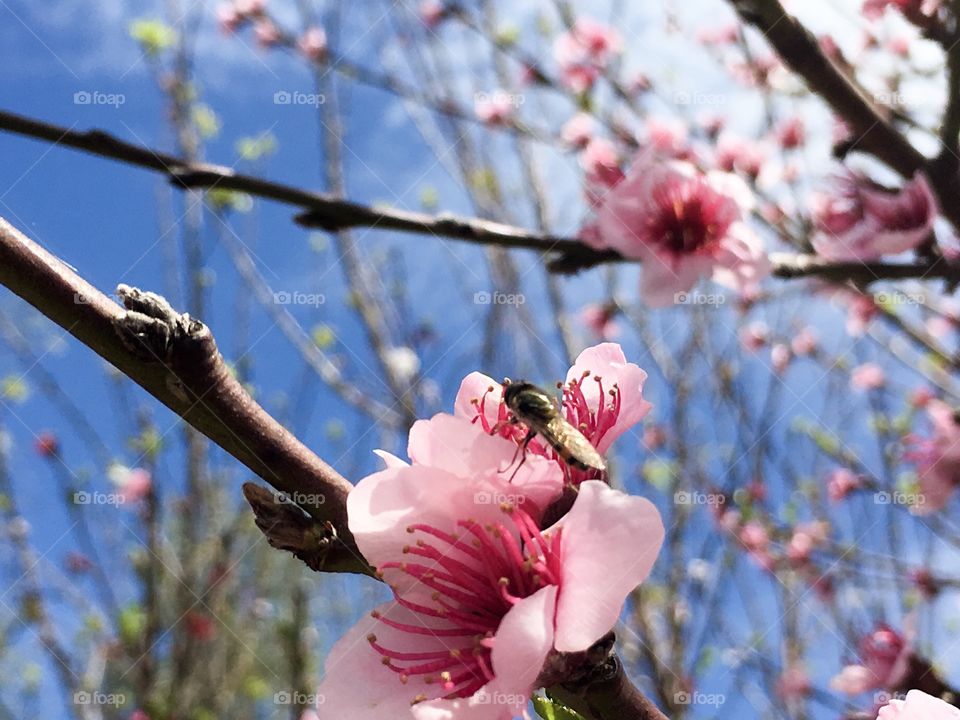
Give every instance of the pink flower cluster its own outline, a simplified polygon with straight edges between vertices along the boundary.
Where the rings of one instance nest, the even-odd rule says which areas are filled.
[[[904,458],[916,464],[919,477],[919,499],[911,508],[912,512],[922,515],[942,510],[948,503],[960,482],[960,418],[955,410],[941,400],[931,399],[925,402],[925,407],[932,429],[932,434],[927,439],[909,435],[906,439],[909,449]]]
[[[553,51],[554,58],[560,70],[562,83],[572,91],[579,94],[589,91],[613,58],[622,52],[623,43],[622,37],[616,29],[586,17],[580,17],[568,31],[558,36],[554,42]]]
[[[618,179],[597,202],[596,220],[580,233],[583,241],[598,249],[614,249],[627,258],[642,260],[641,296],[649,306],[661,307],[677,301],[677,294],[689,292],[701,278],[710,277],[722,284],[746,293],[754,292],[760,281],[770,272],[770,265],[758,236],[746,225],[745,218],[752,207],[753,195],[737,176],[721,172],[702,173],[690,163],[665,157],[650,148],[640,153],[622,180]]]
[[[532,444],[528,458],[516,468],[517,436],[498,425],[504,413],[498,384],[475,372],[461,386],[454,415],[441,414],[412,426],[408,446],[409,464],[384,452],[385,469],[361,480],[348,497],[349,527],[362,553],[392,589],[395,597],[355,624],[329,653],[320,692],[325,716],[392,720],[396,718],[502,720],[523,714],[534,689],[563,680],[561,656],[587,650],[614,627],[627,595],[649,575],[665,531],[656,508],[645,499],[624,495],[598,480],[582,480],[570,511],[549,527],[543,527],[544,511],[561,495],[565,482],[563,465],[539,444]],[[649,409],[640,392],[645,373],[625,360],[618,346],[602,345],[585,351],[571,370],[563,403],[601,452]]]

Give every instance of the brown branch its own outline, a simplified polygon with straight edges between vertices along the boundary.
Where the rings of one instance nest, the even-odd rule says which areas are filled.
[[[309,498],[301,506],[319,525],[332,524],[339,538],[326,557],[326,571],[369,572],[350,535],[346,519],[346,496],[352,485],[295,438],[252,399],[230,372],[219,352],[210,329],[187,315],[177,315],[161,297],[122,286],[118,289],[127,307],[127,311],[80,277],[73,269],[0,218],[0,282],[80,340],[272,486],[296,499]]]
[[[0,129],[55,143],[165,174],[181,188],[201,187],[227,189],[246,193],[302,209],[297,221],[306,226],[334,230],[359,226],[430,235],[478,244],[538,251],[546,255],[549,269],[562,273],[572,273],[602,264],[626,260],[613,250],[595,250],[574,238],[541,233],[514,226],[474,217],[462,217],[447,213],[434,215],[380,206],[369,206],[235,172],[229,168],[211,164],[186,162],[180,158],[130,143],[98,130],[79,132],[0,110]],[[911,279],[943,279],[960,283],[960,266],[938,258],[926,258],[908,263],[866,262],[832,262],[816,256],[773,253],[774,276],[787,279],[814,276],[836,281],[851,279],[867,283],[879,280]],[[960,204],[953,204],[954,209],[960,214]]]
[[[578,686],[567,684],[555,686],[549,690],[549,695],[575,710],[585,717],[597,720],[668,720],[666,715],[631,682],[624,669],[622,663],[616,655],[611,655],[599,676],[587,680]]]

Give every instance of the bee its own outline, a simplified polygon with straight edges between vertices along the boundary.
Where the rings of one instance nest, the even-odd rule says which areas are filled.
[[[538,433],[554,449],[565,464],[584,471],[589,470],[606,471],[606,465],[604,459],[583,434],[564,418],[554,398],[540,387],[526,381],[510,382],[508,378],[504,383],[503,399],[513,416],[511,422],[522,422],[529,430],[520,447],[525,453],[520,465],[525,461],[527,446]]]

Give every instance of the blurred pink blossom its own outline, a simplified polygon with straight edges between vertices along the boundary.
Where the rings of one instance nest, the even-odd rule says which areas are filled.
[[[916,247],[930,235],[937,212],[937,204],[926,178],[919,172],[898,191],[886,190],[863,176],[851,173],[836,178],[834,189],[816,194],[812,202],[813,219],[817,230],[811,241],[818,254],[830,260],[873,260],[889,254],[897,254]]]
[[[591,114],[584,112],[579,112],[570,118],[563,126],[561,130],[561,140],[567,145],[576,148],[584,148],[592,138],[596,130],[596,120]]]
[[[916,464],[919,478],[920,497],[910,510],[916,514],[929,514],[943,509],[948,503],[960,482],[960,424],[957,411],[941,400],[931,399],[926,403],[926,411],[932,426],[932,435],[927,438],[911,436],[906,439],[908,449],[903,458]]]
[[[475,100],[475,112],[479,120],[488,125],[506,125],[512,120],[514,113],[514,104],[509,93],[502,90],[496,90],[489,93],[480,93]]]
[[[676,301],[675,294],[690,291],[700,278],[712,276],[715,281],[741,291],[753,289],[769,273],[770,267],[761,241],[743,220],[754,196],[738,178],[724,173],[701,173],[688,163],[666,159],[647,149],[639,155],[625,177],[604,197],[597,214],[598,244],[616,250],[626,257],[641,259],[643,276],[641,295],[645,303],[654,307],[662,307]]]
[[[839,502],[844,499],[852,492],[863,487],[863,482],[862,478],[846,468],[838,468],[831,473],[828,478],[827,485],[828,496],[831,502]]]
[[[301,53],[307,58],[315,62],[323,60],[326,56],[328,49],[328,43],[325,31],[322,27],[316,26],[312,26],[298,39],[297,46]]]
[[[852,389],[859,390],[878,390],[884,386],[886,382],[885,372],[880,366],[875,363],[868,362],[860,365],[853,369],[851,373],[850,384]]]

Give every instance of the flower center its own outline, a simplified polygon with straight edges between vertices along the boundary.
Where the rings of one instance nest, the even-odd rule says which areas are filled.
[[[367,639],[372,648],[381,655],[383,663],[397,674],[402,684],[419,677],[428,688],[413,698],[414,703],[437,697],[448,699],[470,696],[494,678],[491,657],[496,632],[505,614],[519,601],[547,585],[558,585],[560,581],[560,531],[544,535],[528,512],[512,505],[503,504],[504,520],[487,526],[470,519],[458,521],[455,534],[424,524],[409,526],[408,533],[419,535],[415,543],[404,548],[403,553],[412,559],[383,564],[378,570],[398,570],[431,590],[429,604],[413,601],[395,591],[396,603],[423,619],[415,624],[397,622],[375,612],[374,617],[393,630],[424,637],[424,652],[399,651],[382,645],[373,633]]]
[[[732,222],[729,210],[731,199],[716,192],[700,179],[683,178],[669,181],[656,188],[652,193],[653,210],[648,218],[646,232],[651,244],[673,255],[679,256],[711,251],[715,245],[726,233]]]

